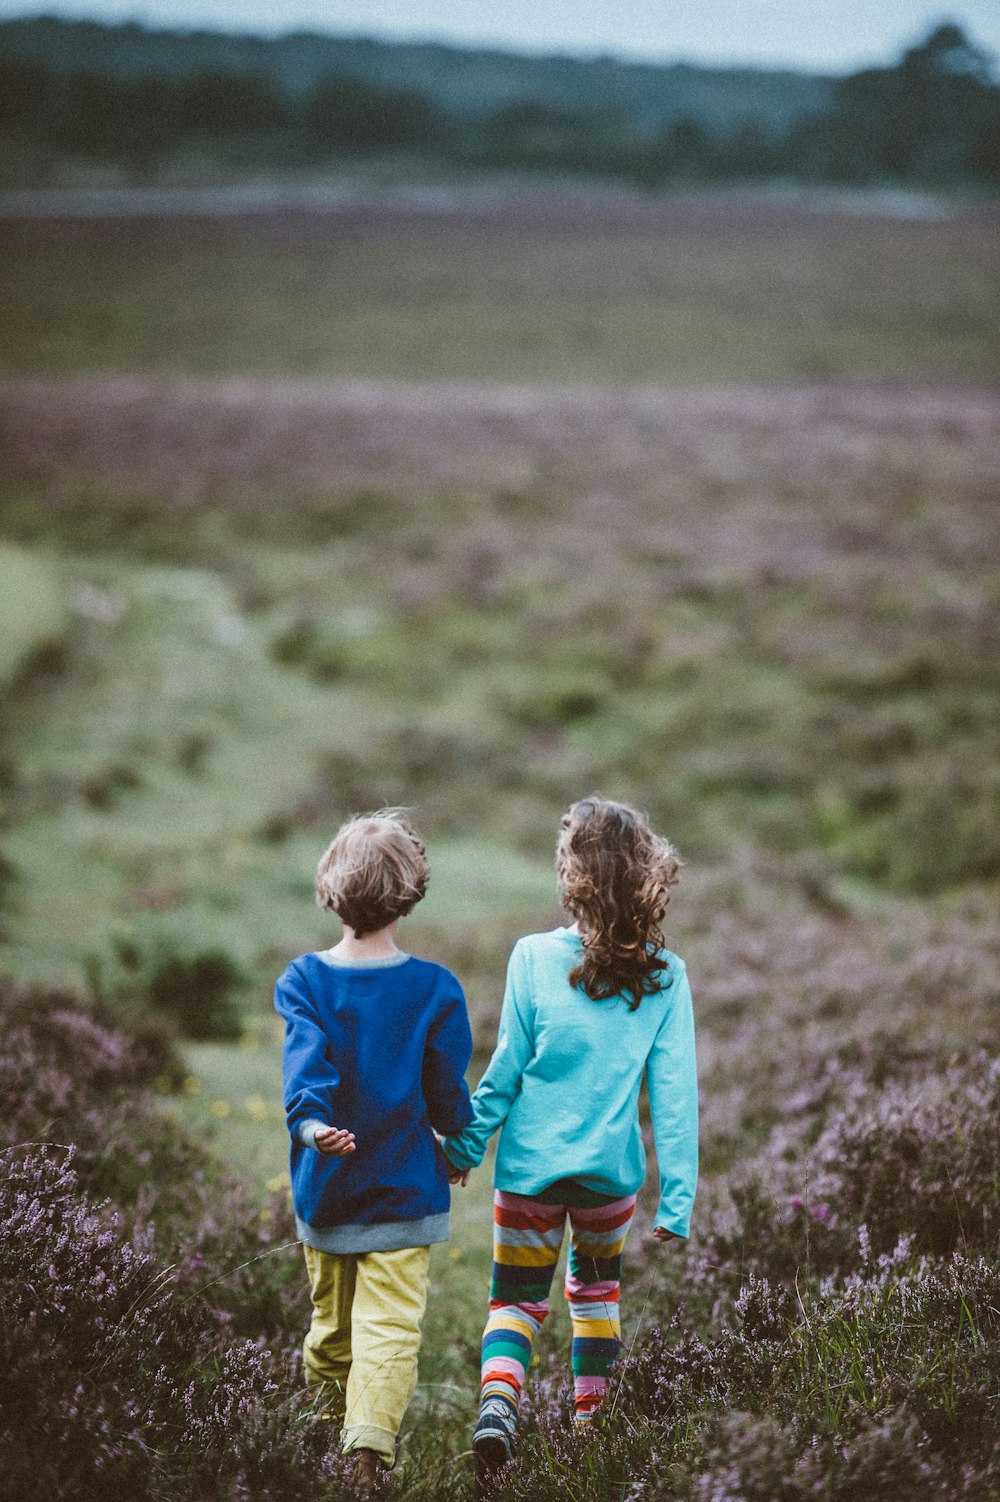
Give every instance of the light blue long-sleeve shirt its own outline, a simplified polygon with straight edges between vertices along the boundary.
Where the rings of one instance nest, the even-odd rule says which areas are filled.
[[[519,939],[510,958],[496,1050],[474,1095],[472,1124],[444,1141],[445,1154],[462,1170],[481,1164],[489,1137],[500,1127],[495,1170],[495,1187],[511,1193],[538,1194],[558,1179],[571,1178],[597,1193],[625,1196],[639,1191],[647,1167],[637,1111],[641,1082],[646,1077],[660,1181],[660,1200],[655,1224],[686,1238],[696,1188],[698,1157],[698,1112],[695,1046],[691,993],[683,960],[665,950],[662,988],[632,1012],[622,996],[596,1002],[569,984],[568,975],[583,955],[579,936],[565,927]]]

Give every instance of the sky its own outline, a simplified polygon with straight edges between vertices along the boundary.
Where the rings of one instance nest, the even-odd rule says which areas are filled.
[[[835,73],[895,61],[904,49],[919,42],[941,20],[955,20],[977,44],[1000,59],[1000,0],[612,0],[373,0],[0,0],[0,19],[39,14],[110,21],[135,20],[154,26],[276,33],[302,29],[394,39],[433,39],[463,45],[498,47],[529,53],[608,54],[645,60],[788,67]]]

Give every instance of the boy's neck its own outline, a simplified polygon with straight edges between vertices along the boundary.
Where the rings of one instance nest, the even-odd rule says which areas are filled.
[[[345,923],[343,936],[339,943],[330,950],[331,954],[342,959],[355,961],[385,958],[390,958],[400,953],[396,941],[398,919],[384,928],[359,936]]]

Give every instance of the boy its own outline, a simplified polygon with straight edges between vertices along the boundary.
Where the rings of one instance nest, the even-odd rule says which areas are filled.
[[[342,1425],[342,1448],[357,1455],[359,1484],[364,1492],[377,1491],[395,1457],[398,1430],[415,1385],[420,1326],[426,1301],[429,1247],[449,1237],[449,1191],[446,1161],[433,1135],[459,1132],[472,1118],[465,1076],[473,1044],[462,989],[454,976],[441,966],[409,956],[395,946],[397,924],[425,894],[429,869],[423,844],[399,810],[381,810],[343,824],[319,863],[315,888],[319,905],[339,915],[345,934],[334,948],[293,960],[276,985],[275,1006],[287,1024],[283,1054],[284,1100],[291,1139],[291,1176],[297,1229],[304,1246],[313,1304],[312,1322],[303,1347],[307,1380]]]

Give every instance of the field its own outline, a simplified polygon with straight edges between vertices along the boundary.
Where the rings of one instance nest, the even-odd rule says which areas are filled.
[[[310,894],[316,856],[342,816],[386,801],[410,804],[428,840],[433,880],[404,942],[453,966],[467,987],[481,1066],[493,1038],[505,957],[517,934],[558,921],[551,846],[563,807],[593,788],[639,802],[678,844],[687,864],[666,928],[692,975],[699,1023],[704,1173],[693,1239],[684,1252],[656,1253],[644,1201],[626,1272],[628,1364],[600,1447],[567,1438],[553,1359],[566,1344],[561,1312],[547,1331],[523,1451],[505,1496],[733,1500],[922,1496],[976,1502],[1000,1495],[996,1347],[998,1255],[997,895],[1000,888],[1000,446],[994,210],[887,200],[510,196],[502,201],[355,204],[306,215],[4,221],[0,281],[11,324],[0,360],[0,691],[0,959],[27,1059],[53,1048],[53,1080],[68,1078],[60,1019],[33,1035],[18,986],[70,988],[105,1026],[178,1034],[147,1067],[140,1105],[125,1102],[102,1163],[100,1089],[81,1078],[78,1126],[56,1084],[24,1103],[8,1059],[10,1143],[77,1140],[82,1187],[121,1206],[120,1235],[177,1268],[177,1296],[189,1297],[188,1252],[215,1278],[267,1249],[202,1340],[219,1363],[231,1336],[266,1337],[274,1365],[248,1355],[242,1463],[210,1426],[160,1443],[155,1477],[123,1438],[105,1484],[173,1498],[285,1498],[323,1447],[296,1395],[292,1356],[303,1316],[298,1270],[280,1250],[285,1146],[270,987],[287,958],[333,937]],[[488,1179],[457,1196],[455,1239],[434,1256],[434,1287],[401,1497],[469,1496],[466,1430],[487,1269]],[[245,1182],[211,1203],[214,1167],[184,1168],[191,1129]],[[345,1480],[326,1461],[315,1492],[333,1502]]]
[[[317,214],[295,204],[266,213],[193,218],[174,212],[141,218],[1,220],[0,294],[11,309],[0,364],[11,373],[222,375],[414,382],[709,385],[884,376],[993,381],[1000,334],[993,249],[999,216],[995,205],[957,207],[906,193],[868,201],[852,195],[693,195],[664,199],[534,190],[458,193],[440,189],[377,201],[356,200]],[[182,211],[184,196],[159,200]]]

